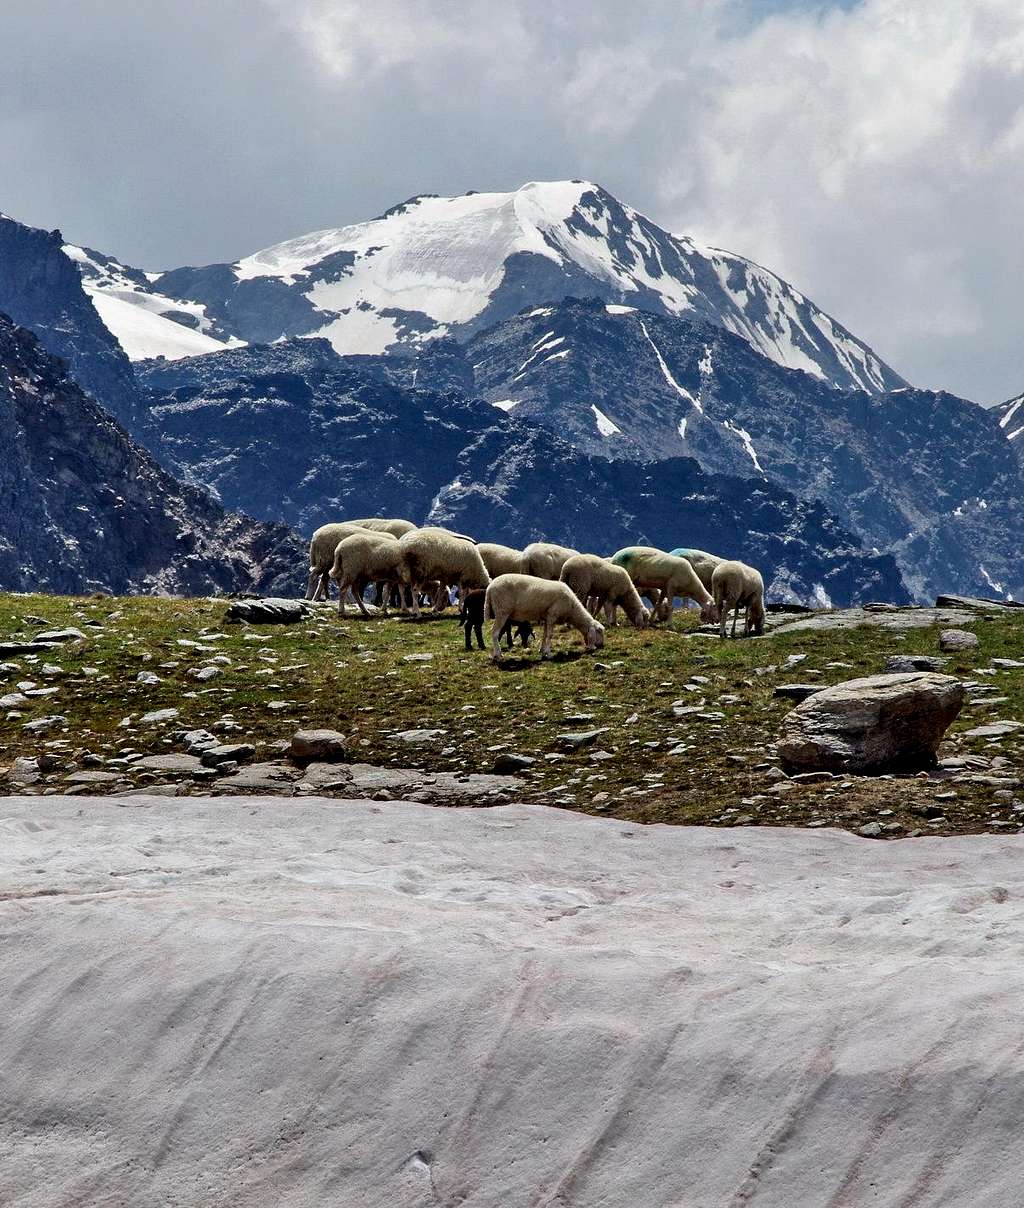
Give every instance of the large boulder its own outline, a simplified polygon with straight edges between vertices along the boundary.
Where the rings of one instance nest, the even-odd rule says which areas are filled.
[[[816,771],[874,772],[915,769],[934,765],[939,741],[960,710],[966,693],[962,684],[954,677],[925,672],[876,675],[843,682],[808,698],[783,718],[783,733],[777,748],[786,771]]]

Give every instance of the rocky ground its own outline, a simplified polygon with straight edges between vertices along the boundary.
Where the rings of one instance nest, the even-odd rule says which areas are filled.
[[[403,798],[445,804],[543,803],[640,822],[837,826],[876,838],[1024,829],[1024,612],[983,601],[947,601],[943,609],[870,608],[837,612],[771,616],[764,638],[723,643],[682,612],[668,630],[612,629],[599,655],[582,657],[575,636],[556,639],[556,659],[545,665],[519,651],[495,667],[484,652],[466,653],[452,616],[417,624],[403,618],[363,620],[320,606],[295,625],[231,624],[227,601],[0,595],[0,779],[9,792],[33,794],[238,794]],[[938,768],[910,775],[785,774],[775,747],[785,713],[810,691],[867,674],[924,668],[955,676],[966,686],[966,703],[939,749]],[[310,728],[336,731],[334,742],[293,756],[292,736]],[[951,628],[967,636],[941,643],[939,634]]]

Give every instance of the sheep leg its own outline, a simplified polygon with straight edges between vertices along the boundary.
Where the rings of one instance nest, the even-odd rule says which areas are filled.
[[[544,634],[540,652],[542,659],[550,659],[553,657],[551,645],[554,627],[554,623],[550,616],[546,616],[544,623]]]
[[[483,638],[483,623],[482,619],[477,619],[473,625],[473,630],[478,648],[482,650],[486,647]]]
[[[370,616],[364,602],[364,595],[368,582],[366,579],[357,579],[354,585],[354,593],[357,605],[365,618]]]
[[[412,586],[412,604],[414,617],[417,621],[421,619],[420,602],[420,585],[415,583]]]
[[[500,638],[505,626],[510,622],[510,615],[495,610],[492,622],[491,630],[492,650],[492,660],[499,661],[501,657],[501,653]]]
[[[720,621],[719,625],[720,633],[720,639],[724,640],[727,636],[726,632],[727,628],[728,616],[729,611],[727,601],[723,600],[718,604],[720,616]]]
[[[320,570],[316,566],[311,566],[309,572],[305,597],[306,600],[311,600],[315,598],[314,594],[318,588],[321,576]]]
[[[348,586],[343,581],[338,583],[339,589],[338,612],[339,617],[346,617],[345,601],[348,591]]]
[[[735,639],[736,635],[736,631],[739,615],[739,608],[738,604],[733,607],[733,621],[731,635],[732,639]]]

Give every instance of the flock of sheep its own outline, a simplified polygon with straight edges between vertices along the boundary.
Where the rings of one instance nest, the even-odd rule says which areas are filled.
[[[457,589],[463,604],[467,648],[474,611],[492,621],[492,657],[500,658],[500,637],[515,625],[544,625],[540,656],[550,659],[553,630],[560,623],[579,630],[589,652],[603,646],[604,626],[596,619],[602,611],[608,624],[615,625],[619,606],[635,627],[670,620],[676,598],[697,602],[703,621],[720,624],[720,636],[725,639],[729,612],[733,611],[733,637],[740,609],[745,612],[743,636],[764,632],[763,580],[755,568],[701,551],[681,548],[668,552],[645,546],[627,547],[607,558],[544,542],[530,544],[522,551],[495,543],[478,543],[471,538],[439,527],[420,527],[402,519],[362,519],[324,525],[311,537],[307,599],[326,599],[332,579],[340,590],[339,613],[345,616],[345,600],[350,591],[365,616],[364,592],[371,583],[378,588],[385,614],[394,590],[403,604],[409,596],[415,617],[421,617],[421,598],[430,598],[439,612],[448,602],[451,589]],[[482,647],[478,619],[477,640]]]

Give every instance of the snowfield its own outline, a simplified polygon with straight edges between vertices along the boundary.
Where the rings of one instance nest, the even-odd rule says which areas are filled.
[[[413,804],[323,800],[14,797],[0,800],[0,909],[3,913],[0,1114],[0,1202],[6,1204],[303,1205],[639,1208],[1009,1207],[1020,1202],[1024,1067],[1019,1008],[1024,984],[1024,837],[981,836],[879,843],[828,830],[641,827],[537,806],[452,811]]]

